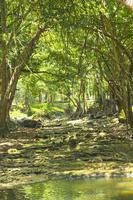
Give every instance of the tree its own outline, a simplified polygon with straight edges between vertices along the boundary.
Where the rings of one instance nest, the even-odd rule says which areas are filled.
[[[132,13],[128,14],[128,10],[119,5],[115,0],[111,1],[101,0],[82,1],[78,0],[69,1],[53,0],[35,0],[31,1],[21,0],[17,1],[5,0],[1,0],[0,11],[0,44],[1,46],[0,55],[0,131],[7,130],[7,121],[10,109],[15,93],[17,83],[23,72],[30,71],[37,74],[39,81],[44,81],[47,88],[51,94],[58,90],[58,92],[63,91],[65,96],[73,103],[77,110],[83,113],[87,111],[86,97],[88,92],[90,77],[96,79],[91,81],[96,85],[94,93],[100,98],[104,99],[105,81],[108,85],[108,93],[111,94],[113,90],[113,98],[118,100],[120,106],[124,111],[131,126],[133,126],[132,100],[133,92],[133,81],[132,76],[133,70],[132,47]]]
[[[7,130],[7,116],[9,115],[9,111],[15,94],[16,86],[19,79],[22,71],[28,63],[39,40],[42,34],[47,31],[54,27],[59,23],[63,23],[62,16],[67,17],[71,7],[67,2],[63,2],[59,0],[54,3],[52,0],[48,1],[38,0],[28,1],[22,0],[16,1],[6,0],[2,0],[0,6],[0,43],[1,47],[0,58],[0,81],[1,85],[0,92],[0,129],[2,133],[5,130]],[[62,11],[65,10],[66,12]]]
[[[114,15],[113,14],[114,18],[111,17],[111,12],[112,14],[113,9],[109,9],[111,8],[107,2],[106,6],[106,9],[109,13],[110,14],[102,13],[101,12],[102,32],[104,39],[105,37],[106,45],[109,41],[108,49],[110,48],[111,63],[106,63],[108,71],[109,69],[111,73],[110,75],[110,72],[107,76],[108,82],[110,86],[110,87],[114,94],[114,98],[117,99],[120,110],[123,109],[125,113],[127,120],[131,127],[133,127],[133,120],[132,103],[133,79],[132,81],[133,66],[132,53],[132,49],[130,49],[128,41],[129,37],[131,41],[131,36],[126,32],[122,34],[125,34],[124,40],[120,32],[123,28],[121,24],[123,24],[123,18],[121,18],[121,13],[124,17],[124,10],[119,9],[117,12],[121,12],[118,16]],[[115,25],[116,23],[115,18],[119,21],[119,25]],[[128,23],[128,27],[130,31],[130,26]],[[113,64],[112,68],[109,66]]]
[[[42,33],[47,30],[47,26],[38,19],[39,17],[35,13],[36,11],[41,12],[38,7],[37,10],[33,10],[34,2],[33,4],[27,1],[22,1],[14,2],[2,0],[0,7],[0,41],[1,46],[0,59],[0,80],[1,84],[0,97],[0,128],[1,132],[7,131],[7,116],[9,115],[9,111],[15,94],[16,86],[22,70],[28,62],[31,56]],[[31,18],[33,14],[33,19]]]

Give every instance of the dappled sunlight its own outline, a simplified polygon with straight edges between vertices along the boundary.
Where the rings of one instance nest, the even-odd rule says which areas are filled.
[[[2,187],[9,182],[13,185],[22,182],[22,183],[36,180],[60,177],[80,178],[82,177],[86,178],[97,177],[107,177],[124,176],[129,177],[133,176],[133,169],[132,158],[133,146],[131,142],[130,134],[126,136],[124,135],[126,126],[121,126],[121,124],[116,124],[114,118],[104,118],[92,120],[86,117],[76,120],[70,120],[66,118],[59,120],[47,121],[44,127],[38,128],[23,128],[19,127],[18,130],[11,132],[6,139],[1,139],[0,146],[1,170],[4,169],[4,176],[0,177]],[[29,175],[34,178],[29,180]]]

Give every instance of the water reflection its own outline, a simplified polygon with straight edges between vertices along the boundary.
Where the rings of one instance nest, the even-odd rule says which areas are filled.
[[[108,200],[133,200],[133,179],[108,179],[110,180],[102,179],[92,179],[90,180],[58,180],[50,181],[42,183],[39,183],[23,186],[16,189],[1,190],[0,193],[0,199],[3,200]]]

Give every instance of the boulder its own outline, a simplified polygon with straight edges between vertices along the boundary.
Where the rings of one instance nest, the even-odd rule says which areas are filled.
[[[28,128],[39,128],[43,125],[42,124],[40,120],[28,119],[23,119],[20,123],[21,126]]]

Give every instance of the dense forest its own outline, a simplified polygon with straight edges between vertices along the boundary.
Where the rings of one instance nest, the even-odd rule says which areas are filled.
[[[74,159],[84,159],[87,155],[88,140],[89,142],[93,136],[93,142],[97,141],[101,141],[100,145],[106,145],[108,141],[108,136],[114,143],[118,138],[121,140],[126,140],[126,147],[112,143],[115,155],[116,151],[118,156],[114,155],[113,160],[119,157],[118,163],[122,159],[122,167],[128,161],[132,165],[132,158],[131,154],[132,150],[131,142],[133,138],[132,132],[133,124],[133,17],[133,1],[129,0],[42,0],[1,0],[0,3],[0,137],[1,139],[0,150],[2,149],[0,156],[1,162],[3,167],[11,167],[12,160],[15,156],[16,167],[20,165],[16,158],[25,156],[24,148],[30,148],[25,150],[27,153],[30,149],[42,148],[49,151],[49,157],[53,159],[51,151],[61,151],[62,145],[69,145],[70,151],[66,157],[73,156]],[[44,140],[49,146],[41,145],[19,144],[18,140],[25,139],[33,139],[31,143],[35,140]],[[112,148],[105,156],[110,162]],[[31,163],[34,162],[33,155],[29,158]],[[76,149],[79,143],[82,150]],[[97,156],[97,152],[93,152],[93,157]],[[77,125],[74,125],[68,120],[72,120]],[[124,147],[125,149],[124,153],[120,153]],[[78,163],[78,169],[82,165]],[[23,162],[28,166],[27,161]],[[81,123],[81,127],[76,127]],[[125,154],[126,162],[123,157]],[[130,151],[127,157],[126,153]]]

